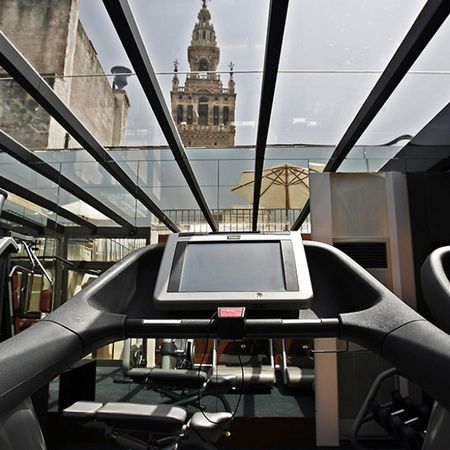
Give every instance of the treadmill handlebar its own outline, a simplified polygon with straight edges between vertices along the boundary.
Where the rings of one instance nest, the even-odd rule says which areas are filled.
[[[340,337],[340,322],[338,318],[313,319],[246,319],[243,328],[243,335],[223,333],[218,319],[135,319],[128,318],[125,322],[125,334],[127,338],[139,338],[180,337],[189,338],[200,337],[236,338],[250,338],[301,337]]]

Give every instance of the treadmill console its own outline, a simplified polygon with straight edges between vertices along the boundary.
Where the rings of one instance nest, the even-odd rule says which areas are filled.
[[[212,310],[220,306],[241,306],[251,309],[269,309],[274,310],[310,308],[313,294],[305,253],[299,231],[281,233],[213,233],[205,234],[183,233],[170,235],[165,248],[155,287],[154,296],[155,304],[158,308],[166,310],[174,309],[181,310]]]

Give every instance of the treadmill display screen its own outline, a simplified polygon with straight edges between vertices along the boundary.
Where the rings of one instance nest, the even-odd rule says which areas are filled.
[[[300,233],[296,232],[200,233],[187,233],[170,234],[165,245],[153,295],[154,304],[158,309],[180,311],[195,310],[210,311],[215,308],[233,306],[250,309],[295,310],[309,308],[313,294],[306,257]]]
[[[224,292],[273,291],[286,291],[286,286],[281,245],[278,241],[256,242],[226,242],[192,243],[186,245],[178,292]]]

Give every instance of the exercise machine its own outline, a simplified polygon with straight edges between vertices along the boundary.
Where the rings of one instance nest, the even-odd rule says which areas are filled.
[[[26,331],[0,344],[0,448],[5,449],[42,449],[46,446],[28,398],[33,392],[83,356],[108,343],[133,337],[138,338],[192,338],[249,339],[287,337],[336,337],[357,343],[380,355],[397,368],[402,375],[414,381],[438,403],[440,411],[446,414],[450,409],[450,390],[447,383],[450,370],[450,336],[414,311],[350,258],[334,247],[316,242],[302,242],[299,233],[237,233],[193,235],[180,233],[170,237],[167,245],[153,245],[135,251],[116,264],[73,298]],[[429,427],[434,427],[425,439],[424,450],[437,450],[440,437],[449,432],[435,425],[433,412]],[[312,313],[302,318],[299,309],[310,309]],[[128,406],[138,415],[140,407]],[[164,419],[160,418],[159,426],[164,426]],[[126,423],[119,413],[119,422]],[[422,360],[417,364],[417,354]],[[143,416],[152,417],[147,411]]]
[[[247,339],[240,341],[222,341],[214,340],[213,353],[213,364],[212,379],[218,378],[229,379],[235,389],[256,390],[270,390],[276,381],[274,356],[273,351],[273,344],[271,339]],[[220,345],[222,351],[218,351]]]

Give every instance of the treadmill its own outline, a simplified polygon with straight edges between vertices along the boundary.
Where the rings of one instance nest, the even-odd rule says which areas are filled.
[[[380,355],[396,367],[402,375],[419,384],[439,405],[440,420],[447,426],[435,427],[433,433],[427,433],[424,450],[438,450],[439,437],[448,427],[447,414],[450,409],[450,336],[415,312],[354,261],[336,248],[319,242],[302,242],[299,232],[277,233],[241,233],[173,234],[166,243],[148,246],[128,255],[73,298],[31,328],[0,344],[0,449],[45,449],[45,444],[29,398],[31,394],[82,357],[107,344],[129,338],[156,338],[163,337],[239,339],[325,337],[334,337],[357,343]],[[448,272],[441,270],[433,274],[448,284]]]

